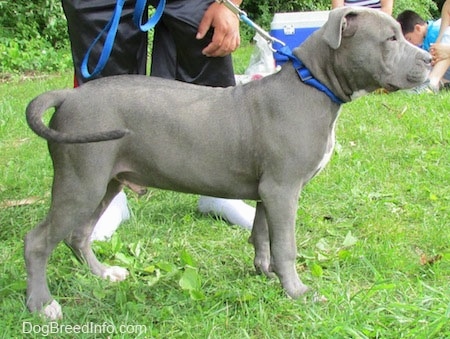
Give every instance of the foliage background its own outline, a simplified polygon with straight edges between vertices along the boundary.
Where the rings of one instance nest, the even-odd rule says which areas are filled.
[[[20,0],[14,1],[0,0],[0,76],[4,77],[12,74],[34,72],[53,72],[71,69],[70,46],[66,29],[66,24],[60,1],[56,0]],[[314,1],[310,0],[244,0],[243,7],[250,17],[266,29],[270,29],[270,23],[275,12],[325,10],[330,8],[331,1],[327,0]],[[394,16],[405,9],[413,9],[426,18],[439,17],[439,7],[444,0],[417,0],[413,2],[406,0],[395,0],[394,5]],[[244,41],[250,41],[254,33],[246,25],[241,25]]]

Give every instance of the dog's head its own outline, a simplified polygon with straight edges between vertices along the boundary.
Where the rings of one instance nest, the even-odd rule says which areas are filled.
[[[294,51],[316,77],[327,85],[346,101],[352,100],[358,93],[369,92],[381,87],[390,91],[415,87],[425,81],[431,65],[431,56],[426,52],[409,43],[404,37],[401,31],[400,26],[392,17],[380,11],[376,10],[352,7],[343,7],[330,12],[328,21],[309,39],[299,48]],[[317,53],[321,53],[321,57],[313,57]]]

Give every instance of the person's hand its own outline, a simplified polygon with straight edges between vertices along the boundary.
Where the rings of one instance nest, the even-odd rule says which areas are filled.
[[[430,50],[433,59],[432,61],[433,65],[438,62],[442,60],[450,58],[450,44],[436,43],[431,45]]]
[[[204,38],[206,34],[211,27],[214,28],[214,31],[211,43],[207,47],[203,49],[202,53],[207,56],[212,57],[222,57],[231,53],[237,49],[240,44],[239,23],[239,19],[236,14],[235,14],[226,7],[224,5],[214,2],[206,11],[199,25],[196,38],[200,39]]]

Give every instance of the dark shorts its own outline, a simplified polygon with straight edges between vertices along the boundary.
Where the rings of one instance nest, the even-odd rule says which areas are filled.
[[[204,85],[225,87],[235,85],[231,56],[220,58],[204,57],[201,52],[211,41],[212,31],[202,40],[196,40],[197,27],[205,11],[214,0],[168,0],[163,16],[155,28],[152,52],[151,75]],[[75,72],[76,81],[80,84],[88,81],[82,77],[80,70],[81,63],[89,47],[111,18],[116,4],[116,0],[62,0],[63,7],[67,20]],[[100,76],[105,76],[121,74],[146,74],[148,41],[147,34],[140,31],[133,22],[134,1],[125,1],[121,19],[111,55]],[[96,65],[103,47],[103,43],[101,39],[92,50],[89,61],[89,70],[92,71]]]

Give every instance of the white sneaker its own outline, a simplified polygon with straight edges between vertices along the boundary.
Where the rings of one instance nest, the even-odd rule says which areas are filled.
[[[255,208],[247,204],[241,200],[227,199],[204,196],[200,196],[198,203],[198,210],[203,213],[208,213],[222,218],[232,224],[240,226],[245,229],[250,230],[252,229],[255,216]]]
[[[127,204],[127,198],[124,192],[120,191],[115,197],[105,211],[101,216],[97,222],[91,235],[90,240],[92,241],[96,240],[101,241],[105,241],[110,239],[113,234],[122,222],[129,219],[130,215],[129,210]]]

